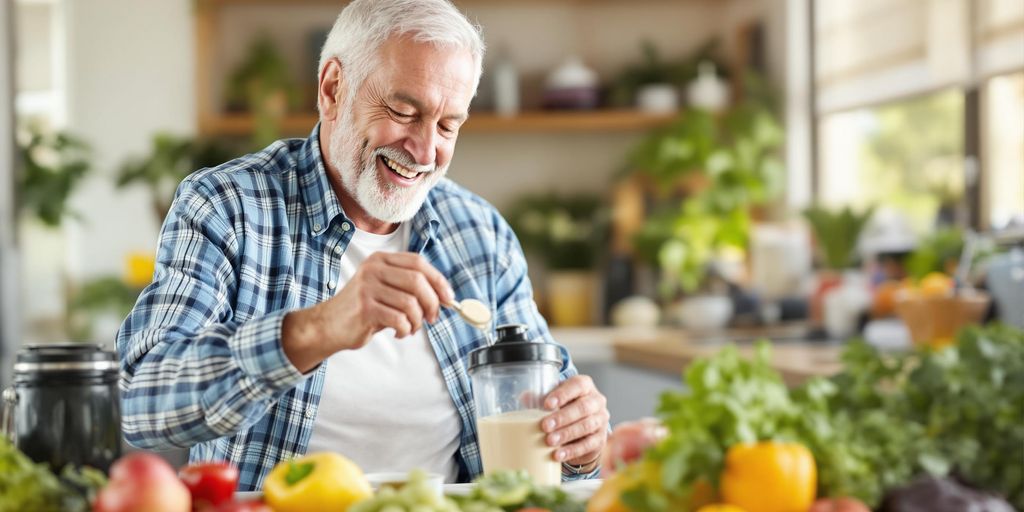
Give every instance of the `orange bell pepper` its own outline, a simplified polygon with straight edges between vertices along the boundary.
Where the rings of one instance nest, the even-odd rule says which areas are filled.
[[[727,453],[720,484],[721,495],[725,503],[738,506],[748,512],[806,512],[813,503],[816,492],[816,465],[812,454],[806,447],[797,443],[762,442],[750,444],[740,444],[732,446]]]

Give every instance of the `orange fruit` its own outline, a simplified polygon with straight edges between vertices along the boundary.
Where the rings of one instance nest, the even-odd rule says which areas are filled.
[[[948,295],[952,292],[954,285],[953,279],[946,275],[938,272],[932,272],[925,276],[920,282],[919,287],[922,296],[927,297],[943,297]]]
[[[717,503],[715,504],[705,505],[697,510],[696,512],[746,512],[745,510],[735,505]]]
[[[895,304],[897,293],[904,287],[899,281],[885,281],[879,285],[875,290],[871,308],[872,318],[878,318],[890,316],[895,313]]]

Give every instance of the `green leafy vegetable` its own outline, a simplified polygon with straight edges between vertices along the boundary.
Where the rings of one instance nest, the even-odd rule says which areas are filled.
[[[390,486],[384,486],[371,498],[359,502],[349,508],[348,512],[461,512],[457,504],[452,500],[441,495],[436,489],[427,483],[427,474],[421,470],[414,470],[409,475],[408,483],[397,489]]]
[[[956,345],[940,351],[923,349],[903,354],[883,354],[860,340],[849,344],[843,353],[844,371],[831,379],[814,379],[790,391],[769,364],[769,344],[761,342],[753,359],[743,359],[734,347],[728,347],[714,357],[696,362],[685,373],[686,391],[663,393],[658,413],[670,431],[669,437],[648,451],[641,463],[657,469],[642,472],[648,476],[622,497],[634,511],[668,511],[673,504],[686,503],[698,482],[704,481],[717,488],[727,449],[737,443],[770,440],[796,441],[812,450],[818,467],[819,494],[823,496],[853,496],[875,506],[887,490],[904,485],[920,474],[954,475],[977,487],[1004,495],[1018,508],[1024,509],[1024,421],[1024,331],[1000,326],[987,328],[969,328],[961,332]]]
[[[559,487],[536,486],[525,471],[504,471],[477,479],[475,488],[468,496],[455,498],[463,512],[513,512],[525,508],[535,507],[547,509],[553,512],[584,512],[584,505],[572,498]]]
[[[21,512],[25,511],[46,512],[74,512],[90,510],[90,503],[95,491],[104,485],[106,480],[100,471],[90,468],[74,469],[66,466],[59,477],[53,474],[45,464],[38,464],[33,462],[5,439],[0,436],[0,512]]]

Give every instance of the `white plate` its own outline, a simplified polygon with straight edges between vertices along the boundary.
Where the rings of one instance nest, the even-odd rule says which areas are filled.
[[[574,498],[581,501],[586,501],[593,495],[603,482],[601,479],[592,479],[590,480],[583,480],[566,482],[561,485],[562,490]],[[458,483],[456,484],[444,484],[444,492],[447,495],[462,496],[468,495],[476,485],[472,483]]]
[[[601,479],[590,479],[588,480],[581,480],[566,482],[562,484],[562,489],[568,494],[574,498],[581,501],[588,501],[601,485],[604,481]]]
[[[603,480],[599,479],[572,481],[563,483],[561,487],[565,492],[574,498],[581,501],[589,500],[600,486]],[[471,493],[476,484],[471,483],[456,483],[454,484],[443,484],[443,490],[446,495],[461,496],[465,496]],[[235,492],[236,499],[245,500],[262,498],[262,492],[258,491],[249,491],[245,492]]]
[[[262,498],[262,491],[236,491],[235,494],[235,500],[256,500]]]

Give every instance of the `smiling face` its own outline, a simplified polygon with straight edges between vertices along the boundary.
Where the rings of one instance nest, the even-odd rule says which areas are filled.
[[[328,65],[321,75],[321,134],[328,142],[324,156],[343,207],[362,229],[377,231],[377,225],[398,223],[411,218],[419,209],[429,191],[444,175],[452,158],[459,128],[466,118],[476,84],[474,60],[470,52],[455,48],[445,48],[397,37],[388,40],[379,50],[380,63],[361,85],[353,97],[349,95],[341,74],[337,73],[338,88],[325,92],[325,80],[330,81],[339,66],[336,62]]]

